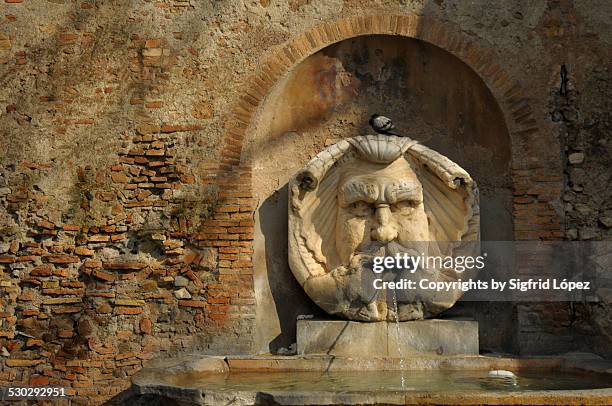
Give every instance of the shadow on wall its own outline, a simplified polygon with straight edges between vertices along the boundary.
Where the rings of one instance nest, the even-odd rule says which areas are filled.
[[[300,315],[312,315],[323,316],[324,314],[306,294],[289,269],[288,260],[287,232],[288,228],[288,186],[286,184],[267,198],[259,208],[259,223],[265,242],[265,251],[266,255],[265,262],[267,269],[267,283],[270,289],[271,299],[276,310],[280,330],[280,334],[269,343],[268,350],[272,353],[277,353],[280,349],[288,347],[295,342],[296,332],[296,318]],[[258,298],[263,301],[267,298]]]

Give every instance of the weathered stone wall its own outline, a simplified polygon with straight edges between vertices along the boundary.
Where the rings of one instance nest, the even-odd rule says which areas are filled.
[[[249,163],[241,159],[242,141],[253,124],[252,116],[267,92],[291,67],[335,38],[342,39],[368,33],[417,36],[455,54],[482,78],[501,107],[511,136],[514,234],[516,239],[610,239],[610,55],[612,6],[606,1],[551,0],[546,2],[305,0],[267,1],[134,0],[130,1],[0,0],[0,343],[2,347],[1,382],[63,385],[81,397],[104,399],[128,386],[128,378],[149,358],[189,351],[216,353],[244,353],[252,351],[255,314],[252,261],[255,207]],[[516,342],[521,352],[587,350],[610,354],[610,308],[602,304],[577,306],[522,306],[516,309]],[[560,65],[567,66],[567,93],[560,92]],[[395,16],[386,18],[342,19],[370,15]]]
[[[610,222],[612,202],[612,172],[609,167],[612,162],[612,133],[610,125],[610,68],[610,27],[602,25],[604,16],[611,16],[611,5],[598,2],[581,2],[559,1],[549,2],[535,30],[547,54],[547,59],[541,62],[549,65],[553,76],[549,79],[548,118],[552,123],[552,130],[559,137],[564,166],[563,171],[564,185],[560,204],[565,215],[564,229],[567,240],[612,240],[612,228]],[[522,353],[557,353],[568,349],[598,353],[607,357],[612,356],[612,344],[610,332],[612,327],[612,298],[608,292],[603,302],[591,303],[538,304],[518,307],[518,323],[522,331],[518,339]],[[562,65],[567,73],[562,75]]]

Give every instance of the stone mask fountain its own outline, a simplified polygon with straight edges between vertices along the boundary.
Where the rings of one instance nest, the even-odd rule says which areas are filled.
[[[475,183],[467,172],[444,156],[406,137],[378,134],[350,138],[328,147],[308,163],[289,183],[289,261],[292,272],[311,299],[329,314],[356,321],[393,321],[395,317],[384,296],[369,289],[372,272],[367,265],[375,255],[392,256],[397,254],[445,256],[476,254],[474,241],[479,240],[479,219],[478,190]],[[444,294],[418,291],[399,300],[399,321],[430,318],[451,307],[463,293],[459,289]],[[459,279],[468,276],[451,269],[428,269],[427,279],[434,281]],[[411,275],[405,272],[396,276],[403,277]]]
[[[464,293],[458,289],[443,291],[428,290],[392,291],[374,288],[373,281],[378,276],[371,270],[374,257],[392,257],[397,255],[451,257],[459,255],[477,256],[479,233],[479,203],[477,186],[467,172],[444,156],[406,137],[382,134],[355,137],[343,140],[323,150],[289,181],[289,264],[294,275],[309,297],[328,314],[344,319],[366,322],[386,322],[372,324],[302,320],[298,322],[297,346],[300,354],[316,353],[357,354],[363,341],[354,338],[363,336],[387,345],[378,346],[382,357],[390,354],[406,336],[413,343],[403,342],[416,352],[477,353],[478,345],[477,323],[462,321],[428,321],[410,325],[402,323],[403,334],[388,327],[387,321],[406,322],[434,317],[454,304]],[[398,268],[384,276],[393,280],[426,278],[431,282],[451,281],[474,276],[448,268],[426,268],[416,272]],[[446,335],[435,334],[441,328],[446,329]],[[338,335],[341,327],[343,339]]]

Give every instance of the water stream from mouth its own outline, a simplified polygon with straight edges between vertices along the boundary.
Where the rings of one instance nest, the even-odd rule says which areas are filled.
[[[405,377],[404,373],[405,365],[403,353],[401,347],[400,333],[399,316],[399,310],[396,292],[394,288],[393,293],[393,301],[395,316],[395,320],[397,336],[397,347],[400,365],[400,369],[401,383],[402,390],[405,390]]]

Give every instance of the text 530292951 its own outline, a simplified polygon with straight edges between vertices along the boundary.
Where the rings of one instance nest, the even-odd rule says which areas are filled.
[[[0,400],[17,400],[28,399],[51,398],[55,398],[66,397],[65,388],[59,387],[1,387],[1,393]]]

